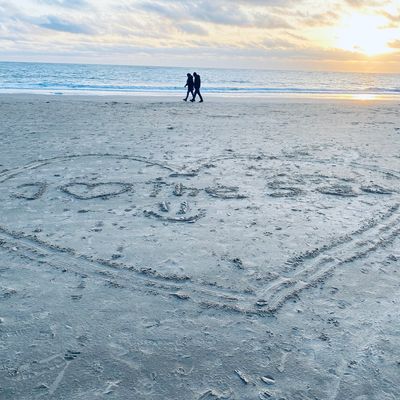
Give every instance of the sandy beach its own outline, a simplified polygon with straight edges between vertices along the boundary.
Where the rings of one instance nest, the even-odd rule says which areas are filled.
[[[176,97],[0,95],[0,399],[39,399],[236,400],[397,400],[400,392],[400,107],[399,101],[376,101],[288,98],[207,98],[204,104],[186,104]]]

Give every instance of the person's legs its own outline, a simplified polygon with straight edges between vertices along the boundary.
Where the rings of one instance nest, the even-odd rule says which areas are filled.
[[[198,89],[196,88],[194,92],[193,99],[192,97],[191,102],[194,102],[196,97],[198,93]]]
[[[203,102],[203,100],[202,96],[199,89],[198,91],[197,91],[197,92],[199,96],[200,100],[200,102]]]
[[[193,96],[193,89],[188,89],[187,92],[186,98],[182,99],[185,101],[187,101],[187,100],[189,96],[189,94],[192,94],[192,98]]]

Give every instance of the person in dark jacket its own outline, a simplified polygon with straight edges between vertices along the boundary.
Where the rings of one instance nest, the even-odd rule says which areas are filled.
[[[187,87],[187,93],[186,98],[182,99],[185,101],[187,101],[189,94],[191,94],[193,99],[194,95],[193,91],[194,87],[194,82],[193,77],[189,72],[187,75],[187,81],[185,87]]]
[[[194,79],[194,89],[195,89],[193,97],[191,100],[191,102],[195,102],[196,95],[198,94],[200,99],[200,102],[203,102],[203,100],[202,96],[200,92],[201,82],[201,77],[195,72],[193,73]]]

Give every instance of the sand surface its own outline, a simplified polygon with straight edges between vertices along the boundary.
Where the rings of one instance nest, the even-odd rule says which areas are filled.
[[[214,98],[203,104],[186,104],[177,99],[134,97],[75,97],[0,95],[0,399],[115,399],[188,400],[193,399],[398,400],[400,391],[400,108],[398,102],[321,101],[255,99],[235,100]]]

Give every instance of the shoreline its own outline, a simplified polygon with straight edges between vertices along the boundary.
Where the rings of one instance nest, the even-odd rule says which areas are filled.
[[[261,101],[266,103],[283,102],[303,103],[334,102],[345,102],[370,104],[374,102],[383,103],[391,103],[400,102],[400,95],[349,94],[349,93],[339,94],[299,93],[212,93],[202,92],[205,99],[215,102],[242,102],[247,103],[255,101]],[[136,102],[140,100],[145,101],[181,102],[184,92],[180,93],[150,92],[107,92],[71,91],[55,93],[46,91],[9,91],[0,89],[0,100],[3,98],[14,98],[18,99],[27,98],[37,98],[46,97],[54,99],[101,100],[128,100]]]

